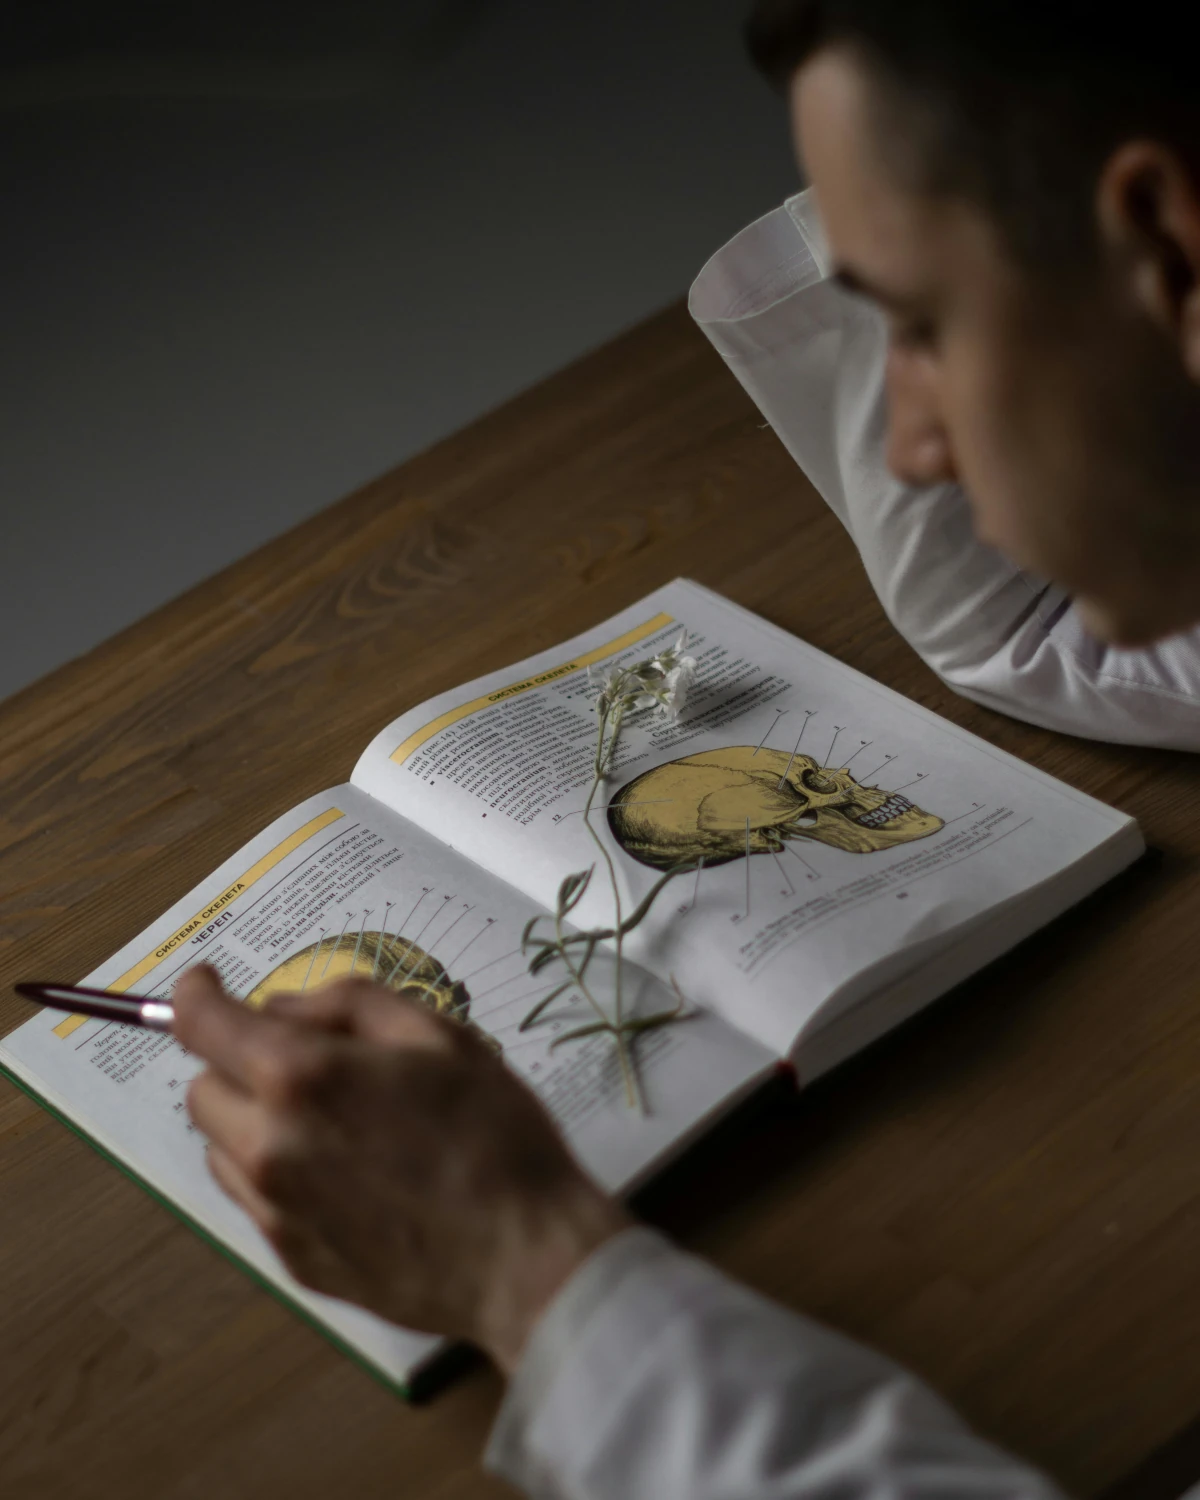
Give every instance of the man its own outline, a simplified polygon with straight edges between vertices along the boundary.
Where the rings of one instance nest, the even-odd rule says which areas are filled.
[[[760,5],[751,38],[764,69],[785,85],[799,59],[809,59],[791,95],[799,145],[819,189],[824,229],[808,192],[740,234],[705,267],[692,291],[691,310],[850,532],[892,621],[929,664],[964,695],[1048,727],[1116,741],[1200,749],[1200,631],[1160,639],[1196,618],[1194,573],[1196,370],[1186,347],[1188,225],[1175,217],[1189,200],[1197,117],[1191,109],[1178,20],[1130,36],[1126,11],[1088,5],[949,7],[928,5]],[[1126,619],[1090,597],[1098,567],[1111,591],[1118,576]],[[1175,599],[1159,592],[1169,550]],[[1138,542],[1124,526],[1139,509]],[[848,47],[868,66],[845,66]]]
[[[857,537],[889,608],[963,689],[1061,727],[1195,748],[1195,638],[1168,639],[1200,621],[1200,118],[1174,13],[1145,0],[1135,19],[1066,0],[999,4],[992,0],[782,0],[759,6],[750,33],[759,64],[787,87],[800,146],[822,206],[822,233],[808,204],[793,205],[772,273],[729,287],[727,259],[697,291],[698,310]],[[975,1438],[936,1398],[890,1363],[757,1297],[628,1220],[577,1168],[535,1100],[472,1036],[368,986],[335,985],[250,1014],[223,996],[212,973],[193,972],[177,988],[178,1035],[211,1065],[189,1095],[215,1174],[305,1282],[405,1324],[474,1339],[513,1378],[487,1454],[490,1464],[534,1495],[657,1500],[813,1496],[1049,1496],[1050,1484]],[[824,282],[826,262],[856,295],[875,298],[887,317],[890,484],[876,471],[878,320]],[[803,349],[805,431],[791,426],[783,348]],[[979,540],[966,534],[962,482]]]

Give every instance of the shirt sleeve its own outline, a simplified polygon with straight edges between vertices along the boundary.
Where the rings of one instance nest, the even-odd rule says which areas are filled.
[[[1052,729],[1118,742],[1200,750],[1200,629],[1141,650],[1107,648],[1089,637],[1062,591],[1020,571],[974,536],[967,499],[956,484],[910,487],[890,476],[884,460],[886,328],[876,311],[829,280],[826,248],[811,193],[802,193],[742,231],[706,264],[690,291],[690,312],[853,538],[872,584],[894,625],[929,665],[958,692],[992,708]]]
[[[935,1500],[1051,1500],[1059,1494],[1050,1482],[976,1437],[916,1379],[883,1358],[750,1292],[646,1228],[632,1228],[608,1242],[575,1274],[536,1327],[497,1420],[486,1455],[486,1465],[537,1500]]]

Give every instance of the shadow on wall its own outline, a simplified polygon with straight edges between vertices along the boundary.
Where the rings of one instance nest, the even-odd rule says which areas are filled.
[[[796,181],[781,105],[749,70],[737,34],[743,0],[176,0],[38,0],[0,14],[0,281],[6,300],[0,354],[0,484],[5,530],[0,559],[0,697],[11,692],[684,293],[699,266],[725,238],[791,191]]]
[[[11,18],[5,29],[4,63],[0,68],[0,110],[112,100],[224,100],[317,102],[390,93],[402,88],[407,77],[453,56],[485,17],[513,0],[408,0],[387,4],[374,0],[295,3],[197,4],[109,4],[92,0],[46,1]]]

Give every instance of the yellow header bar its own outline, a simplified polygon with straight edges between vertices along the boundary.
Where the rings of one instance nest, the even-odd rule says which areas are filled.
[[[400,765],[430,739],[451,725],[474,713],[493,706],[500,701],[519,695],[611,657],[674,623],[674,618],[666,613],[661,613],[650,620],[608,643],[561,665],[493,691],[445,713],[413,733],[391,754],[391,760]]]
[[[216,915],[246,892],[259,880],[302,844],[333,823],[346,815],[336,808],[329,808],[296,831],[260,859],[243,875],[207,904],[153,951],[107,987],[112,992],[123,993],[166,959]],[[81,1015],[71,1015],[53,1028],[54,1034],[62,1039],[68,1037],[89,1018]]]

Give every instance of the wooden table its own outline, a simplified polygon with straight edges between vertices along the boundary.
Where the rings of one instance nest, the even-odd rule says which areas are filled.
[[[1200,1473],[1200,1317],[1200,1001],[1192,978],[1200,905],[1200,775],[1189,757],[1087,744],[1026,727],[956,699],[894,634],[874,600],[851,545],[680,307],[670,310],[278,540],[0,707],[0,1030],[26,1016],[7,986],[27,973],[82,974],[128,940],[261,826],[307,794],[346,778],[361,745],[403,708],[586,628],[678,573],[695,577],[1009,750],[1138,816],[1162,854],[804,1098],[755,1112],[686,1161],[648,1201],[652,1212],[739,1277],[884,1349],[931,1380],[981,1428],[1079,1492],[1153,1496]],[[476,1469],[500,1382],[480,1368],[423,1409],[403,1407],[27,1099],[0,1083],[0,1491],[7,1500],[118,1497],[458,1500],[507,1492]]]

